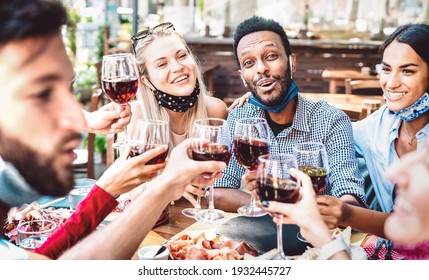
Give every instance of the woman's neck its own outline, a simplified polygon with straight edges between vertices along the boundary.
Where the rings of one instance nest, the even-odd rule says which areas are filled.
[[[399,135],[397,140],[395,143],[395,149],[399,157],[401,157],[406,154],[417,149],[417,138],[416,134],[424,127],[429,123],[429,113],[427,113],[412,121],[408,122],[402,121],[399,131]]]
[[[186,112],[176,112],[169,110],[167,110],[169,117],[170,130],[176,134],[179,135],[185,134],[187,131],[187,123]]]

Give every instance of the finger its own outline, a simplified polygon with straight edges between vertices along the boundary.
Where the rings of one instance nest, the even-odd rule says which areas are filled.
[[[199,196],[204,197],[206,192],[204,189],[203,187],[203,189],[197,186],[191,185],[189,185],[186,187],[186,191],[194,195],[198,195]]]
[[[196,200],[194,196],[192,194],[185,191],[182,196],[187,200],[194,206],[196,205]]]

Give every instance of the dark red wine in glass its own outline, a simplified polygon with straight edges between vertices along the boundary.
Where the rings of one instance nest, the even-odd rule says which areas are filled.
[[[229,147],[230,146],[221,144],[220,144],[209,143],[205,144],[197,150],[195,149],[192,150],[192,157],[194,160],[201,161],[207,161],[211,160],[218,161],[222,161],[228,164],[230,159],[230,152]]]
[[[327,184],[327,170],[321,167],[305,166],[299,166],[299,170],[308,175],[311,179],[313,185],[314,191],[315,189],[316,194],[320,194],[325,188]]]
[[[265,154],[269,154],[269,147],[268,143],[260,139],[235,137],[234,142],[234,153],[236,158],[240,165],[251,171],[256,171],[258,164],[258,157]]]
[[[298,201],[299,195],[299,188],[296,182],[291,180],[287,180],[277,179],[275,184],[272,182],[275,180],[269,180],[268,182],[264,183],[258,180],[257,183],[257,192],[259,196],[261,201],[263,200],[270,201],[274,200],[279,202],[288,203],[294,203]]]
[[[114,102],[120,104],[125,104],[134,99],[137,92],[138,86],[138,79],[134,77],[129,78],[117,78],[106,80],[108,79],[102,79],[102,86],[106,95],[108,95],[109,99]]]
[[[140,155],[149,150],[159,147],[159,145],[152,145],[148,144],[146,145],[135,145],[131,146],[130,151],[130,157],[132,157]],[[147,162],[146,165],[157,164],[165,162],[166,159],[168,155],[168,148],[166,151],[158,155]]]

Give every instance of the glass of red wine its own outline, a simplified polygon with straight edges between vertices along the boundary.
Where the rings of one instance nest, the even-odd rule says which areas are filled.
[[[245,118],[237,120],[235,126],[233,144],[234,142],[234,154],[239,164],[249,171],[256,171],[258,164],[258,157],[262,155],[269,154],[270,149],[268,124],[264,118]],[[238,209],[238,213],[244,216],[251,217],[258,217],[268,214],[265,210],[258,207],[256,205],[254,196],[252,194],[250,204],[242,206]]]
[[[169,125],[168,121],[156,120],[150,120],[138,119],[136,125],[131,129],[129,134],[130,156],[131,157],[137,156],[151,149],[156,148],[160,146],[169,146]],[[168,153],[168,148],[166,151],[150,160],[146,164],[146,165],[162,163],[166,160]]]
[[[226,120],[217,118],[207,118],[203,119],[195,120],[191,134],[191,138],[193,138],[192,145],[192,158],[197,161],[210,161],[208,160],[222,161],[228,164],[229,162],[231,153],[230,148],[229,132]],[[225,212],[215,208],[214,203],[214,188],[209,186],[208,205],[208,209],[197,211],[194,217],[196,220],[205,223],[211,223],[225,218],[226,214]],[[217,174],[206,174],[204,176],[214,176]]]
[[[296,203],[299,198],[299,186],[294,177],[291,176],[290,171],[291,168],[297,169],[298,165],[295,157],[290,154],[278,154],[274,155],[264,155],[259,157],[256,180],[257,187],[256,191],[261,201],[276,201],[286,203]],[[282,224],[283,215],[278,213],[271,213],[276,216],[277,221],[276,225],[277,229],[277,245],[278,255],[273,259],[282,260],[288,260],[293,259],[292,257],[285,255],[283,248],[282,229],[283,222]]]
[[[308,175],[311,179],[315,193],[320,195],[326,187],[328,182],[327,178],[328,176],[329,167],[328,158],[325,146],[323,143],[315,142],[305,142],[297,144],[293,148],[293,153],[297,160],[299,168],[302,172]],[[298,233],[297,237],[300,241],[307,242],[301,235],[302,234]]]
[[[121,54],[104,55],[102,62],[102,71],[101,76],[102,88],[104,92],[109,98],[112,101],[125,107],[127,103],[134,99],[138,88],[138,73],[134,59],[131,53],[119,53]],[[114,148],[119,148],[128,142],[128,135],[125,127],[125,138],[120,142],[115,142],[113,145]]]

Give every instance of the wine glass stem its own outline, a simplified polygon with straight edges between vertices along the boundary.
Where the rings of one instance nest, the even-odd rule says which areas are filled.
[[[257,208],[256,204],[256,200],[254,196],[253,195],[252,193],[251,196],[250,204],[252,208]]]
[[[277,221],[276,225],[277,229],[277,246],[278,254],[281,258],[285,258],[285,255],[283,249],[282,229],[282,225],[283,215],[279,214],[276,214]]]
[[[197,196],[196,201],[195,209],[200,210],[201,210],[201,196]]]
[[[208,205],[208,209],[209,211],[213,211],[215,209],[214,204],[214,191],[213,186],[210,186],[209,189]]]

